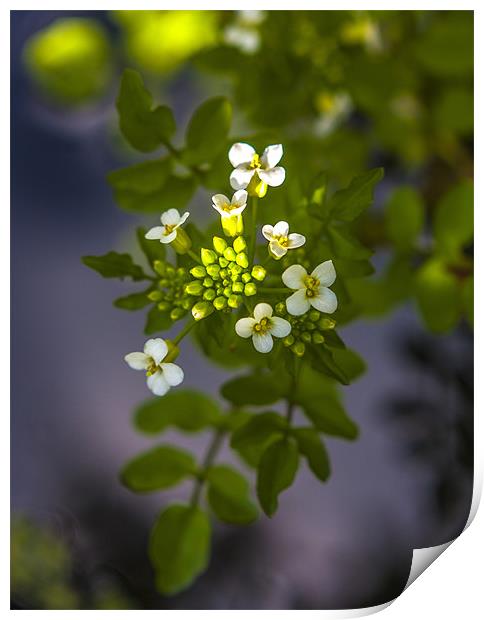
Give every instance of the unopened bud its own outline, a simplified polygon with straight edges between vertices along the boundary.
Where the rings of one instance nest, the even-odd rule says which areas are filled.
[[[252,277],[248,272],[246,272],[241,275],[242,282],[247,283],[251,281]]]
[[[220,270],[221,269],[219,265],[215,263],[214,264],[208,265],[206,269],[208,275],[212,277],[212,278],[216,278],[219,276]]]
[[[312,333],[312,340],[314,344],[320,344],[324,343],[325,339],[323,335],[320,332],[316,331]]]
[[[224,239],[220,237],[214,236],[213,239],[213,246],[216,252],[221,255],[227,247],[227,243]]]
[[[190,274],[197,278],[201,278],[205,277],[207,272],[205,268],[201,265],[197,265],[190,270]]]
[[[305,351],[305,345],[302,341],[297,341],[291,348],[291,349],[296,356],[301,357],[304,355]]]
[[[243,282],[239,281],[235,281],[232,285],[232,291],[235,293],[242,293],[244,290],[244,286]]]
[[[219,296],[214,299],[213,304],[216,310],[221,310],[226,307],[227,303],[227,299],[225,297]]]
[[[213,288],[209,288],[207,289],[206,289],[203,295],[203,298],[208,301],[212,301],[215,299],[216,295],[216,293],[214,289]]]
[[[235,309],[241,306],[243,300],[241,295],[231,295],[228,299],[228,306]]]
[[[236,258],[236,262],[239,266],[243,268],[247,268],[249,263],[247,255],[245,252],[241,252],[237,254]]]
[[[334,329],[336,325],[336,321],[332,319],[328,318],[324,318],[320,320],[319,325],[322,330],[329,330]]]
[[[186,254],[190,249],[192,244],[190,238],[184,229],[178,227],[177,232],[175,239],[171,243],[172,248],[174,249],[176,253],[181,254]]]
[[[166,271],[166,263],[163,263],[165,262],[159,260],[155,260],[153,264],[153,267],[156,273],[160,275],[164,275]]]
[[[185,290],[187,294],[196,296],[201,295],[203,290],[203,286],[202,284],[199,280],[195,280],[190,282],[185,286]]]
[[[198,321],[209,316],[214,310],[213,306],[210,302],[206,301],[200,301],[195,304],[192,308],[192,314],[194,319]]]
[[[224,252],[223,254],[226,260],[227,259],[229,261],[235,261],[236,257],[236,254],[233,248],[231,247],[227,247]]]
[[[260,265],[255,265],[252,269],[251,274],[255,279],[259,281],[263,281],[266,275],[266,271],[265,268]]]
[[[233,243],[233,247],[236,253],[244,252],[247,247],[247,244],[245,240],[242,236],[240,236],[235,239]]]
[[[160,300],[162,296],[161,292],[157,290],[153,290],[155,291],[152,291],[147,295],[148,299],[149,299],[154,302]]]
[[[255,284],[255,283],[250,282],[246,284],[245,283],[244,291],[244,295],[248,297],[255,295],[257,292],[257,288]]]
[[[211,250],[202,247],[201,252],[201,258],[203,265],[207,266],[213,263],[217,260],[217,256],[215,252]]]
[[[172,309],[170,313],[170,317],[172,321],[175,321],[179,319],[183,316],[184,316],[185,312],[183,309],[184,308],[176,307]]]

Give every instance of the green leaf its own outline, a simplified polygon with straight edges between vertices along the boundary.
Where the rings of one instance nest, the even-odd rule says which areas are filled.
[[[277,440],[267,447],[260,460],[257,472],[257,493],[261,506],[266,514],[270,517],[276,512],[278,505],[278,497],[280,493],[291,485],[296,475],[299,463],[299,455],[296,443],[291,438],[282,438]]]
[[[105,278],[122,278],[129,277],[136,281],[149,279],[147,275],[143,272],[142,268],[134,263],[132,257],[128,254],[121,254],[113,251],[101,256],[86,256],[82,257],[82,262],[87,266],[96,271]]]
[[[150,310],[147,315],[144,331],[145,335],[150,335],[154,333],[168,330],[173,324],[169,311],[164,312],[160,311],[155,304]]]
[[[211,530],[210,522],[206,514],[198,506],[172,505],[161,513],[152,531],[149,547],[150,557],[156,572],[156,581],[157,587],[162,594],[173,595],[188,587],[207,567],[209,563]]]
[[[273,412],[257,413],[250,417],[247,422],[238,427],[234,432],[231,439],[231,447],[239,453],[249,465],[254,467],[258,465],[261,456],[270,444],[284,433],[287,427],[286,420],[276,413]]]
[[[189,123],[186,133],[186,140],[187,150],[184,157],[189,164],[199,164],[212,161],[220,152],[226,146],[226,142],[230,128],[232,115],[232,109],[228,100],[223,97],[215,97],[206,101],[196,109]]]
[[[416,298],[419,309],[425,324],[432,331],[439,333],[447,332],[454,328],[459,318],[459,288],[457,280],[454,275],[449,272],[445,264],[437,259],[430,259],[421,267],[416,276]]]
[[[126,296],[120,297],[113,301],[113,305],[118,308],[130,311],[135,311],[143,308],[152,303],[152,302],[147,296],[151,289],[151,287],[144,291],[137,293],[130,294]]]
[[[310,364],[318,371],[326,375],[335,379],[344,385],[349,385],[350,380],[343,369],[339,366],[334,357],[334,351],[323,345],[320,345],[316,347],[312,347],[309,351]]]
[[[342,226],[334,224],[327,228],[332,250],[334,254],[337,258],[341,258],[355,260],[367,260],[372,256],[372,251],[361,244],[357,238],[353,236],[346,226]]]
[[[131,69],[126,69],[123,74],[116,104],[119,116],[119,125],[122,133],[133,148],[143,152],[150,152],[156,149],[161,145],[168,142],[176,130],[176,126],[172,111],[166,106],[159,106],[153,109],[153,102],[151,94],[145,88],[140,74]]]
[[[196,473],[196,462],[190,453],[164,444],[138,456],[126,464],[121,473],[121,479],[124,485],[136,492],[144,493],[168,488],[173,486],[185,478]]]
[[[411,187],[406,187],[402,186],[393,192],[387,205],[386,204],[385,216],[386,232],[391,242],[395,245],[396,249],[404,251],[412,249],[423,229],[425,213],[425,208],[421,196],[416,190]]]
[[[437,128],[446,132],[454,132],[465,137],[472,134],[474,123],[474,99],[472,86],[467,88],[463,87],[454,87],[446,89],[441,97],[437,98],[432,116],[433,121]]]
[[[152,268],[155,261],[165,261],[166,253],[165,245],[156,240],[146,239],[145,235],[148,229],[144,227],[138,227],[136,232],[138,243],[146,258]]]
[[[348,416],[341,403],[338,391],[333,383],[310,368],[305,367],[301,373],[297,390],[295,396],[295,402],[300,405],[305,415],[318,430],[326,434],[352,440],[358,436],[358,427]]]
[[[448,192],[438,204],[434,221],[434,232],[437,250],[447,258],[451,260],[459,257],[461,249],[472,242],[473,236],[473,206],[474,200],[473,183],[469,181],[463,181]]]
[[[464,306],[464,310],[467,320],[472,327],[474,323],[474,276],[469,276],[463,284],[462,290],[462,294]]]
[[[275,376],[270,373],[260,372],[256,374],[233,378],[221,386],[221,393],[224,398],[237,406],[253,405],[262,406],[271,404],[281,399],[285,392],[285,388],[283,382],[277,380]]]
[[[135,410],[134,422],[137,429],[142,432],[151,435],[160,433],[170,426],[189,432],[196,432],[208,427],[213,426],[219,421],[221,414],[219,407],[215,401],[202,392],[188,389],[179,389],[175,391],[171,391],[161,398],[154,398],[146,401]]]
[[[221,521],[233,524],[242,525],[249,524],[256,520],[258,513],[256,506],[249,500],[249,485],[246,479],[237,471],[233,468],[225,465],[218,465],[210,468],[207,475],[208,487],[208,500],[211,507],[215,514]]]
[[[317,431],[312,428],[299,428],[297,429],[292,429],[291,433],[296,440],[299,448],[299,452],[305,457],[310,468],[317,478],[324,482],[330,477],[330,461],[325,447]]]
[[[329,209],[331,216],[339,220],[350,221],[354,219],[372,204],[375,185],[383,178],[384,173],[383,168],[377,168],[354,178],[348,187],[335,193],[330,200]]]
[[[346,377],[347,377],[351,383],[365,373],[367,368],[365,361],[363,359],[358,353],[351,349],[339,348],[332,351],[333,358],[338,367],[342,369]]]
[[[373,274],[375,270],[372,264],[369,260],[354,260],[335,258],[333,261],[335,269],[338,275],[346,280],[365,277]]]

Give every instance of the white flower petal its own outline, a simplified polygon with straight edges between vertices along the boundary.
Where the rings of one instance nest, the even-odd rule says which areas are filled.
[[[271,241],[273,234],[274,227],[271,225],[267,225],[269,224],[262,226],[262,233],[265,238],[269,241]]]
[[[336,310],[338,305],[337,298],[334,292],[328,288],[324,287],[321,287],[317,296],[309,299],[310,304],[316,309],[321,312],[328,313],[332,313]]]
[[[288,238],[289,242],[288,246],[291,250],[292,249],[298,248],[304,245],[306,241],[306,237],[304,235],[296,233],[291,233]]]
[[[289,313],[294,316],[300,316],[306,313],[310,308],[310,304],[308,299],[306,295],[306,289],[300,289],[294,293],[286,299],[286,307]]]
[[[236,143],[230,148],[228,156],[231,163],[234,168],[238,167],[241,164],[246,163],[250,163],[255,152],[254,148],[246,143]]]
[[[230,176],[230,183],[232,188],[236,190],[245,189],[248,185],[253,176],[255,171],[254,169],[250,169],[244,164],[233,170]]]
[[[161,221],[164,226],[168,225],[173,226],[179,224],[180,220],[180,215],[177,209],[172,208],[164,212],[161,216]]]
[[[222,217],[226,217],[230,214],[221,207],[214,203],[213,202],[212,206],[220,215]]]
[[[248,318],[243,318],[238,320],[235,325],[235,330],[238,335],[243,338],[249,338],[253,333],[253,328],[256,323],[255,319],[251,317],[246,317]]]
[[[261,164],[264,169],[271,169],[277,166],[283,155],[283,148],[281,144],[267,146],[261,157]]]
[[[232,198],[231,204],[236,206],[238,207],[245,206],[247,203],[248,198],[248,194],[246,190],[242,189],[235,192]]]
[[[269,304],[265,303],[260,303],[255,306],[253,313],[255,321],[258,323],[264,318],[268,318],[272,317],[273,312],[273,308]]]
[[[280,221],[275,224],[274,229],[274,236],[278,236],[287,237],[289,232],[289,224],[285,221]]]
[[[188,218],[190,214],[189,212],[185,212],[181,217],[177,225],[177,227],[181,226]]]
[[[163,233],[163,234],[160,239],[161,243],[165,244],[169,244],[170,243],[176,238],[177,234],[176,228],[175,230],[174,230],[168,234]]]
[[[149,339],[145,344],[144,349],[144,353],[154,359],[156,365],[158,365],[166,356],[168,352],[168,347],[165,341],[159,337],[155,339]]]
[[[289,288],[294,289],[298,289],[305,288],[304,279],[307,275],[306,269],[302,265],[296,264],[292,265],[285,270],[282,275],[282,280],[285,285]]]
[[[277,241],[272,241],[269,243],[269,247],[271,254],[273,254],[276,259],[279,259],[283,257],[287,252],[287,248],[283,246]]]
[[[272,336],[268,333],[262,334],[254,333],[252,337],[253,344],[256,350],[261,353],[267,353],[271,351],[273,347],[273,341]]]
[[[222,194],[217,194],[213,196],[212,195],[212,200],[213,204],[218,211],[222,210],[224,206],[225,206],[231,203],[230,199],[226,196]]]
[[[135,352],[125,355],[124,359],[130,367],[135,370],[145,370],[148,365],[150,360],[149,356],[144,353],[140,352]]]
[[[334,283],[336,278],[336,274],[332,260],[327,260],[317,266],[313,271],[311,275],[319,280],[320,284],[325,287],[329,286]]]
[[[164,231],[164,227],[159,226],[149,229],[145,235],[146,240],[147,239],[154,240],[160,240],[161,237]]]
[[[282,167],[277,167],[267,170],[258,169],[258,175],[263,182],[272,187],[277,187],[283,184],[285,177],[285,169]]]
[[[183,382],[184,377],[184,373],[181,367],[176,364],[172,363],[162,363],[161,368],[164,377],[169,386],[173,387],[178,385]]]
[[[225,212],[224,216],[234,216],[239,215],[244,211],[248,204],[244,204],[240,206],[235,206],[231,208],[230,212]]]
[[[291,324],[287,320],[280,317],[271,317],[271,327],[270,332],[273,336],[281,338],[287,336],[291,331]]]
[[[154,394],[158,396],[162,396],[166,394],[169,390],[170,386],[163,375],[162,371],[158,371],[152,375],[147,378],[147,384],[149,388]]]

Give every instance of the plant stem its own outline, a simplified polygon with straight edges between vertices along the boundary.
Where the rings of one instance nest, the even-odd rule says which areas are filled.
[[[191,329],[195,326],[196,322],[197,321],[193,320],[187,322],[184,327],[177,335],[173,340],[173,343],[176,345],[188,334]]]
[[[294,372],[291,383],[290,391],[287,399],[286,418],[287,424],[286,437],[290,430],[294,412],[295,401],[294,398],[298,383],[300,373],[302,366],[302,360],[299,358],[294,358]]]
[[[199,264],[202,264],[202,262],[199,256],[192,251],[194,250],[188,250],[187,253],[193,260]]]
[[[249,264],[253,264],[254,259],[256,242],[257,234],[257,219],[258,199],[256,195],[251,198],[252,207],[251,212],[252,217],[251,222],[251,234],[249,246]]]
[[[195,506],[198,504],[203,486],[206,480],[206,476],[222,444],[226,430],[219,429],[214,434],[211,442],[208,447],[208,449],[202,464],[201,469],[195,483],[190,501],[191,505]]]
[[[284,288],[280,288],[260,287],[258,285],[257,290],[258,292],[268,294],[286,294],[294,291],[291,290],[293,289]]]

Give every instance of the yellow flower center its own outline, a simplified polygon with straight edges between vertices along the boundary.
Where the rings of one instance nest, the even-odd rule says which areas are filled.
[[[266,333],[270,330],[271,326],[271,322],[270,318],[266,317],[265,317],[260,320],[260,322],[255,324],[253,329],[257,334],[262,335]]]
[[[257,169],[261,168],[261,164],[260,159],[258,154],[257,153],[253,155],[251,162],[249,166],[252,169]]]
[[[304,279],[304,284],[306,288],[306,296],[310,298],[316,297],[319,293],[320,281],[316,278],[312,276],[306,276]]]
[[[167,224],[165,226],[165,230],[164,235],[167,236],[176,228],[176,224],[171,224],[173,225]]]
[[[221,208],[222,208],[222,210],[228,213],[229,213],[234,209],[235,209],[237,205],[234,205],[230,203],[224,203]]]
[[[146,376],[148,377],[154,375],[159,369],[153,358],[150,358],[150,361],[146,369]]]
[[[287,236],[279,235],[275,235],[277,236],[273,236],[273,240],[277,242],[281,247],[286,248],[289,246],[289,240]]]

